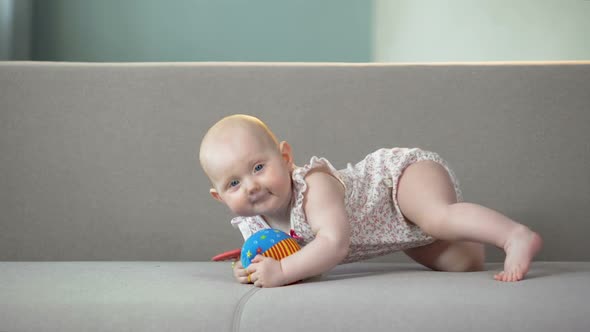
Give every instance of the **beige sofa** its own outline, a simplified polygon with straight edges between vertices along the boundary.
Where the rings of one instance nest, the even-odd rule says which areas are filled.
[[[122,63],[116,64],[5,62],[0,67],[0,331],[476,331],[590,331],[590,207],[590,62],[560,63],[389,64],[187,63]],[[208,261],[214,254],[241,246],[241,235],[229,225],[231,215],[208,195],[208,183],[197,162],[198,143],[208,126],[226,114],[247,113],[264,118],[281,138],[291,143],[298,166],[306,163],[312,155],[327,157],[340,169],[378,148],[390,146],[420,147],[438,152],[448,161],[459,178],[465,199],[495,208],[542,233],[546,244],[525,281],[504,284],[491,279],[504,257],[498,249],[488,248],[486,271],[470,273],[432,272],[398,253],[366,262],[338,266],[331,272],[300,284],[274,289],[261,289],[234,282],[229,264]]]

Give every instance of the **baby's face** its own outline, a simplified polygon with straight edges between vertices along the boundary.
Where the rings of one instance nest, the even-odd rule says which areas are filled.
[[[217,138],[208,151],[214,151],[207,156],[207,172],[214,186],[211,192],[212,196],[227,205],[234,214],[242,216],[262,215],[270,217],[283,215],[290,208],[291,192],[291,179],[290,172],[292,167],[290,149],[287,154],[282,152],[274,143],[246,130],[236,129],[229,134]]]

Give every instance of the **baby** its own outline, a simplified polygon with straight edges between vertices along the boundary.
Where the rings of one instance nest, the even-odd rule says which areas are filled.
[[[484,257],[483,243],[491,244],[506,251],[504,269],[493,277],[500,281],[518,281],[524,278],[535,255],[542,246],[541,236],[526,227],[493,210],[477,204],[463,202],[455,176],[444,160],[434,153],[417,149],[396,148],[379,150],[370,154],[362,161],[343,170],[336,170],[326,159],[313,157],[308,165],[295,167],[290,144],[284,141],[279,142],[269,128],[257,118],[246,115],[234,115],[223,118],[208,130],[201,143],[199,156],[202,167],[212,183],[210,194],[216,200],[225,204],[236,216],[231,223],[240,229],[245,239],[260,229],[272,227],[290,234],[303,246],[301,250],[279,261],[260,255],[256,256],[248,268],[244,269],[240,262],[234,265],[234,275],[240,283],[252,283],[259,287],[273,287],[285,285],[329,271],[338,264],[361,260],[401,250],[417,262],[434,270],[445,271],[475,271],[483,269]]]

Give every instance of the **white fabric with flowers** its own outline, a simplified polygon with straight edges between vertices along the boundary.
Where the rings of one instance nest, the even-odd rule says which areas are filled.
[[[307,221],[303,207],[303,200],[307,187],[305,176],[312,170],[318,168],[329,173],[342,182],[346,189],[345,197],[347,213],[351,227],[351,240],[349,254],[342,263],[350,263],[432,243],[435,239],[404,218],[397,201],[397,183],[404,169],[410,165],[419,161],[430,160],[438,163],[446,169],[453,183],[458,201],[462,201],[462,195],[455,175],[446,162],[436,153],[415,148],[394,148],[392,149],[380,149],[368,155],[361,161],[354,165],[349,163],[346,169],[336,170],[329,161],[324,158],[312,157],[309,163],[302,167],[297,168],[292,172],[293,190],[291,213],[291,234],[302,247],[313,240],[315,235]],[[270,227],[261,216],[243,217],[232,218],[231,224],[240,230],[245,240],[259,230]]]

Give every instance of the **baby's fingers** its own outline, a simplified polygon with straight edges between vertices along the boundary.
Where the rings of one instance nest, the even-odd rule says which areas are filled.
[[[251,283],[250,275],[249,275],[245,269],[241,269],[241,270],[236,272],[236,278],[239,282],[244,284]]]
[[[252,283],[251,279],[249,278],[252,276],[248,275],[247,276],[239,278],[239,282],[244,284],[248,284]]]
[[[243,277],[248,275],[248,273],[246,269],[241,268],[234,270],[236,277]]]
[[[234,277],[241,283],[248,283],[247,276],[248,278],[248,273],[245,269],[236,266],[234,269]]]
[[[247,274],[243,276],[241,275],[237,275],[236,273],[235,277],[237,281],[243,284],[246,284],[250,282],[248,279],[248,275]]]

